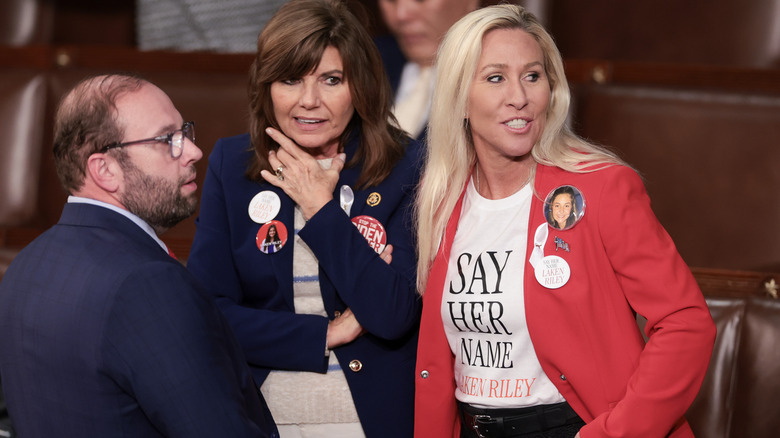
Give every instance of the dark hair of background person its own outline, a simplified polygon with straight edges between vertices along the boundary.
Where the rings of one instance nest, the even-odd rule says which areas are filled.
[[[281,130],[274,116],[274,109],[270,91],[272,82],[306,76],[317,67],[326,48],[331,46],[337,49],[341,57],[355,112],[352,119],[342,135],[340,149],[357,128],[361,129],[360,145],[354,157],[347,165],[362,164],[362,172],[357,181],[357,187],[369,187],[384,181],[403,154],[406,136],[396,125],[391,109],[393,100],[391,90],[379,53],[364,25],[350,12],[350,8],[363,6],[340,0],[292,0],[281,8],[259,35],[256,55],[250,70],[249,96],[250,100],[250,134],[254,152],[245,175],[252,180],[261,181],[260,170],[271,170],[268,158],[269,151],[278,149],[279,145],[264,133],[267,126]]]

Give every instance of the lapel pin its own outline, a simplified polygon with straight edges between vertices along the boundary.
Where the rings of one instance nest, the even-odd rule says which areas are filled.
[[[366,202],[369,206],[373,207],[377,205],[381,202],[381,195],[377,192],[372,192],[368,197]]]

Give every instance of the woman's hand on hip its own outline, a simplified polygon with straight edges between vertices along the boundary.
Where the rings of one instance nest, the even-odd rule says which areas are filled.
[[[282,147],[277,151],[271,151],[268,158],[271,166],[275,173],[265,170],[261,171],[262,177],[269,183],[281,189],[300,206],[305,219],[309,219],[333,198],[333,193],[339,178],[339,173],[344,168],[345,156],[342,152],[333,158],[330,169],[323,169],[312,156],[279,131],[268,127],[265,132]]]

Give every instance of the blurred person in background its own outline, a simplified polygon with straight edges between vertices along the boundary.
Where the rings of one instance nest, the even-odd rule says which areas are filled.
[[[438,47],[443,37],[452,24],[468,13],[478,8],[480,0],[377,0],[383,21],[393,36],[384,36],[374,39],[378,47],[395,96],[394,113],[401,127],[414,138],[423,139],[430,109],[435,70],[433,65]]]

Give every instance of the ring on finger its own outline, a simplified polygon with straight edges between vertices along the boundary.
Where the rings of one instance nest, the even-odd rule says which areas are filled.
[[[276,177],[281,181],[284,181],[284,177],[282,171],[283,173],[284,167],[282,166],[280,166],[276,168],[275,173]]]

